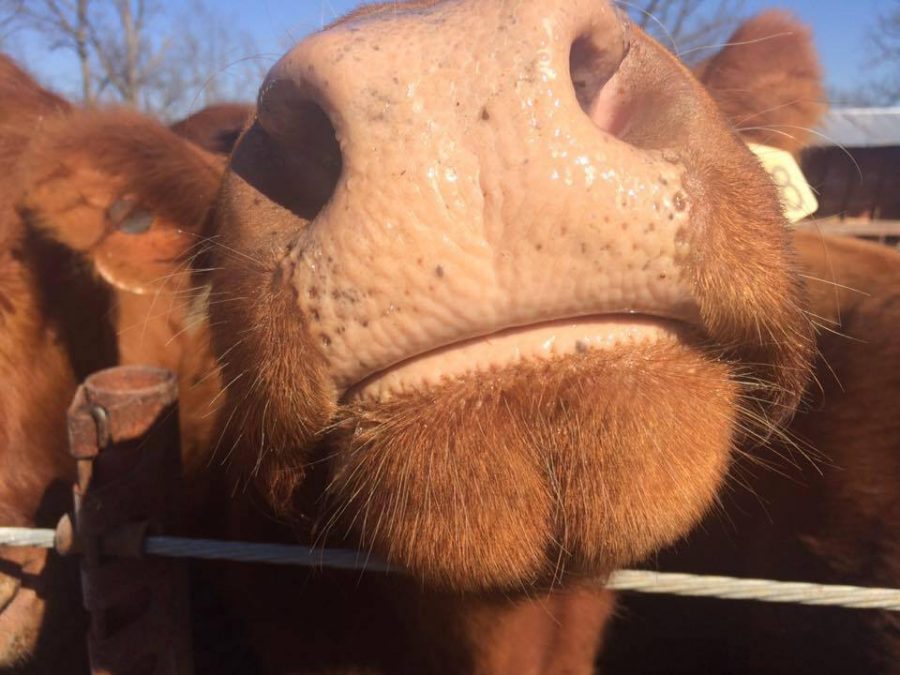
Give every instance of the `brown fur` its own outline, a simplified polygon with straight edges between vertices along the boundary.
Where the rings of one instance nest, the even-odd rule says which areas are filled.
[[[900,524],[900,411],[895,393],[900,385],[900,348],[895,333],[900,321],[900,254],[884,247],[849,239],[822,236],[813,231],[797,233],[797,242],[810,291],[811,309],[821,324],[815,385],[808,392],[808,407],[791,426],[792,443],[780,443],[746,458],[733,469],[733,486],[723,497],[723,513],[713,514],[683,543],[663,553],[656,564],[665,570],[896,588],[900,585],[900,551],[896,534]],[[611,632],[606,672],[848,673],[900,673],[900,624],[893,613],[688,599],[627,597]]]
[[[638,33],[628,63],[630,108],[635,114],[624,140],[649,149],[676,144],[692,178],[688,184],[703,236],[692,242],[691,279],[700,302],[705,340],[605,357],[578,355],[496,374],[491,395],[467,380],[378,406],[344,406],[324,384],[321,355],[283,282],[280,258],[298,223],[284,219],[281,207],[238,184],[266,187],[279,170],[257,126],[251,125],[234,157],[222,213],[217,214],[211,315],[229,399],[216,452],[229,463],[219,508],[209,508],[221,535],[250,539],[347,543],[375,551],[409,567],[413,578],[323,574],[247,566],[225,568],[223,580],[266,672],[590,673],[612,600],[601,588],[582,588],[580,579],[644,557],[683,533],[711,504],[730,459],[731,445],[767,436],[788,418],[804,385],[811,346],[800,286],[774,188],[709,98],[681,65]],[[185,150],[185,164],[168,162],[171,137],[136,118],[111,112],[102,122],[127,150],[109,142],[91,116],[75,117],[35,145],[25,208],[32,228],[78,255],[90,273],[109,255],[141,256],[89,207],[125,196],[148,209],[158,200],[151,259],[164,267],[183,260],[185,237],[171,226],[182,222],[192,235],[203,233],[217,165],[199,152]],[[106,266],[104,275],[120,285],[146,284],[159,276],[133,273],[132,265]],[[128,358],[174,354],[128,342],[115,345]],[[761,87],[741,115],[771,107]],[[766,117],[768,125],[794,124],[791,111]],[[376,21],[378,12],[403,9],[392,3],[361,10]],[[96,159],[81,138],[90,138],[105,151]],[[126,119],[130,134],[151,144],[115,132],[117,121]],[[127,315],[119,286],[109,299]],[[175,272],[176,287],[183,290],[191,277]],[[170,346],[163,326],[152,344]],[[253,212],[253,227],[242,225],[239,214]],[[783,62],[759,61],[759,69],[783,66]],[[125,166],[147,171],[130,180]],[[788,91],[790,76],[771,92]],[[539,377],[547,384],[541,393],[532,386]],[[135,302],[133,317],[149,310]],[[429,7],[431,0],[405,8]]]
[[[765,12],[742,24],[727,41],[733,48],[724,49],[697,69],[697,76],[714,97],[722,110],[747,140],[784,149],[796,153],[810,142],[814,121],[820,119],[827,107],[822,75],[810,30],[787,13],[773,10]]]
[[[465,673],[561,672],[559,648],[542,640],[545,626],[519,624],[508,609],[554,605],[580,577],[596,575],[645,556],[680,535],[711,504],[734,442],[750,445],[773,434],[789,418],[805,384],[812,345],[791,244],[774,189],[753,156],[725,129],[728,122],[681,66],[639,33],[634,39],[624,92],[633,115],[624,140],[645,148],[669,148],[674,138],[692,179],[686,187],[700,206],[691,272],[708,340],[673,349],[603,357],[578,355],[446,385],[380,405],[343,405],[323,385],[323,356],[283,282],[280,255],[305,220],[287,218],[278,202],[279,176],[270,158],[284,152],[253,123],[235,151],[217,225],[224,244],[249,260],[238,265],[221,256],[213,287],[236,298],[253,298],[211,307],[229,395],[224,452],[233,458],[229,479],[242,487],[231,506],[229,536],[350,544],[374,551],[409,568],[420,591],[410,594],[409,581],[368,575],[350,581],[343,575],[316,576],[243,567],[225,573],[236,594],[236,611],[249,622],[251,635],[268,672],[404,672]],[[804,34],[799,50],[784,41],[784,50],[806,60],[784,73],[784,60],[751,60],[740,76],[778,86],[755,89],[741,115],[769,110],[765,124],[814,124],[821,108],[784,108],[783,94],[816,78],[819,70]],[[388,3],[360,9],[350,17],[376,21],[379,13],[429,7],[429,1],[407,5]],[[609,596],[593,589],[577,619],[606,616]],[[592,672],[595,645],[589,643],[565,672]],[[578,635],[576,616],[558,617],[560,635]],[[259,509],[266,501],[285,524],[269,523]],[[531,671],[508,657],[524,653]],[[498,604],[492,596],[499,589],[509,598]],[[544,601],[547,586],[563,584]]]
[[[3,129],[0,133],[0,308],[0,459],[4,475],[0,487],[0,521],[5,525],[52,526],[68,502],[68,486],[74,477],[74,466],[68,455],[64,418],[78,377],[106,364],[105,336],[76,317],[67,323],[65,307],[71,303],[104,302],[104,298],[85,276],[83,269],[57,248],[30,235],[13,207],[26,182],[22,159],[30,135],[45,116],[63,108],[52,94],[41,89],[8,59],[0,60]],[[41,622],[48,617],[63,619],[51,622],[53,630],[77,634],[82,621],[74,593],[56,587],[61,580],[74,581],[73,569],[55,569],[46,552],[24,549],[4,551],[0,564],[0,592],[5,606],[0,616],[0,666],[22,662],[41,639]],[[73,654],[53,640],[48,648],[74,664],[84,661],[83,648]],[[93,358],[77,360],[70,357],[72,347],[85,345],[82,338],[92,344]],[[72,610],[59,615],[52,606],[57,601]],[[47,311],[52,298],[59,304],[56,311]],[[46,598],[53,591],[53,602]]]
[[[6,55],[0,54],[0,105],[0,124],[4,125],[9,124],[14,120],[19,123],[32,124],[43,116],[70,111],[70,104],[60,97],[37,85],[33,79],[16,63]]]
[[[231,103],[211,105],[171,125],[170,129],[178,135],[189,140],[209,152],[228,155],[255,110],[251,105]]]
[[[666,570],[839,584],[900,587],[900,551],[895,533],[900,525],[900,464],[898,414],[894,393],[900,385],[900,354],[894,334],[900,319],[900,255],[888,249],[855,240],[822,236],[814,230],[796,232],[795,240],[810,302],[809,312],[819,326],[815,379],[805,395],[806,404],[783,438],[744,457],[732,468],[730,489],[722,495],[722,510],[707,517],[685,542],[661,553],[654,565]],[[624,600],[604,658],[604,672],[688,673],[701,672],[758,673],[900,673],[900,624],[893,613],[707,600],[630,596]],[[738,79],[713,93],[733,102],[725,93],[742,82]],[[776,135],[765,141],[795,151],[793,140],[784,146]],[[777,97],[788,102],[790,88],[786,83]],[[809,128],[814,119],[794,123]],[[739,49],[733,48],[733,61],[738,62]]]
[[[16,111],[0,119],[0,144],[4,149],[0,187],[0,419],[0,460],[5,476],[0,485],[0,524],[53,527],[67,506],[75,467],[66,450],[65,413],[77,383],[93,371],[119,363],[150,363],[170,367],[180,375],[185,462],[192,473],[205,464],[198,450],[208,447],[214,413],[209,404],[218,388],[217,373],[209,348],[208,327],[194,315],[194,279],[185,261],[198,247],[218,185],[222,162],[196,149],[157,123],[128,111],[75,111],[28,79],[10,62],[0,59],[0,92],[16,99],[0,98],[0,108]],[[66,663],[74,670],[84,661],[80,606],[73,578],[42,553],[26,549],[2,554],[3,601],[14,592],[13,602],[0,613],[0,665],[35,658],[32,667],[38,671],[57,668],[50,663]],[[131,234],[118,230],[119,219],[147,210],[155,217],[147,232]],[[131,212],[112,217],[111,205],[125,198]],[[62,605],[62,623],[53,622],[54,604]]]
[[[433,584],[474,588],[513,588],[574,574],[592,575],[646,555],[670,540],[678,522],[694,523],[712,496],[691,477],[720,471],[724,458],[716,449],[729,443],[737,391],[721,372],[705,372],[703,357],[672,346],[579,358],[570,357],[449,384],[424,396],[408,395],[378,406],[352,406],[340,412],[353,436],[333,442],[346,449],[336,457],[329,491],[344,523],[366,518],[371,524],[360,528],[362,548],[386,551],[390,559],[406,561]],[[666,392],[681,388],[697,392],[706,403],[702,416],[689,395],[680,406],[671,404]],[[677,494],[679,499],[642,504],[650,494]],[[492,486],[480,500],[470,496],[469,485]],[[608,517],[598,519],[591,505],[603,501]],[[671,452],[653,452],[659,438],[666,438]],[[642,490],[628,489],[631,475],[641,475]],[[602,478],[582,468],[602,465]],[[649,408],[659,412],[649,420],[644,412]],[[632,360],[643,364],[635,376]],[[539,391],[529,384],[537,381],[545,384]],[[528,423],[540,418],[539,427]]]
[[[610,484],[580,486],[593,501],[584,514],[562,502],[553,485],[581,482],[577,463],[562,477],[553,473],[509,432],[486,439],[482,430],[503,422],[486,412],[465,416],[454,434],[455,456],[478,457],[487,441],[494,440],[493,461],[504,467],[521,467],[512,480],[517,485],[532,486],[529,474],[537,464],[536,486],[517,499],[510,492],[499,502],[491,492],[471,491],[480,482],[474,474],[449,486],[443,500],[429,499],[428,481],[402,471],[423,470],[442,438],[398,433],[427,410],[439,411],[437,433],[457,404],[452,394],[439,389],[407,403],[399,423],[370,425],[386,416],[374,408],[370,415],[354,409],[339,413],[352,429],[365,433],[367,456],[394,455],[392,479],[383,485],[408,484],[422,491],[407,507],[391,509],[378,538],[366,530],[386,519],[381,507],[395,500],[390,489],[373,483],[361,492],[373,498],[342,504],[359,544],[374,545],[376,551],[409,568],[426,582],[471,590],[503,584],[547,583],[557,566],[597,574],[632,560],[680,533],[709,504],[723,471],[736,427],[759,437],[791,413],[805,380],[805,364],[811,351],[810,327],[802,313],[799,284],[791,272],[789,246],[775,190],[750,153],[726,131],[711,101],[682,66],[643,35],[637,33],[622,75],[629,82],[627,108],[636,111],[625,140],[641,147],[662,147],[676,138],[691,178],[685,188],[694,193],[699,235],[694,243],[693,281],[701,306],[703,329],[717,348],[697,355],[720,386],[710,388],[702,376],[695,387],[672,388],[656,405],[662,409],[692,409],[716,398],[727,384],[716,361],[727,357],[744,383],[740,405],[732,399],[731,408],[745,413],[706,417],[703,434],[711,444],[701,470],[678,493],[686,512],[676,507],[668,489],[643,493],[633,482],[634,521],[609,517],[602,527],[611,528],[599,536],[593,524]],[[227,182],[219,232],[228,248],[244,253],[253,263],[236,265],[223,257],[214,279],[217,290],[246,300],[211,307],[219,352],[229,354],[223,363],[232,409],[225,422],[233,432],[225,448],[235,447],[235,469],[255,478],[263,493],[285,515],[298,515],[289,497],[302,484],[304,464],[321,452],[312,444],[335,414],[333,395],[321,383],[322,352],[306,330],[305,319],[291,308],[292,296],[279,282],[280,251],[303,223],[284,218],[281,209],[235,180]],[[234,173],[266,191],[272,164],[266,138],[252,126],[232,159]],[[463,489],[469,512],[499,525],[469,532],[474,539],[463,547],[446,549],[444,543],[453,524],[447,520],[445,528],[417,526],[418,521],[437,523],[448,516],[456,489]],[[609,437],[585,428],[584,438],[608,438],[616,454],[628,455],[626,434],[614,431]],[[675,456],[692,456],[694,440],[687,438],[669,451]],[[332,434],[325,444],[342,456],[354,454]],[[510,371],[510,392],[526,388],[527,377]],[[565,561],[550,542],[568,532]],[[595,368],[596,381],[602,381],[603,368],[577,356],[578,368]],[[592,419],[573,410],[567,422],[574,428]],[[637,366],[628,361],[636,386],[642,387]],[[242,224],[240,214],[253,212],[253,226]],[[599,390],[594,390],[593,406],[604,409]],[[552,528],[546,524],[551,511],[561,518]],[[518,538],[526,559],[508,544]],[[694,365],[690,349],[678,358]],[[527,432],[539,434],[544,418]],[[612,397],[616,387],[611,385],[602,395]],[[624,417],[620,428],[632,428]],[[753,227],[744,219],[752,212]],[[476,551],[478,566],[470,568]],[[653,455],[652,443],[643,449]]]
[[[19,209],[32,231],[61,245],[79,257],[99,278],[113,286],[113,326],[116,336],[119,363],[150,363],[169,367],[182,376],[182,421],[186,442],[183,452],[188,462],[207,444],[211,432],[213,413],[202,403],[213,398],[217,381],[208,348],[207,325],[194,316],[195,280],[187,258],[201,253],[221,170],[221,161],[194,148],[152,120],[127,110],[78,112],[46,122],[39,137],[33,140],[24,159],[29,181],[19,201]],[[119,231],[110,217],[108,207],[120,198],[156,217],[148,231],[137,235]],[[205,382],[199,390],[187,382]]]

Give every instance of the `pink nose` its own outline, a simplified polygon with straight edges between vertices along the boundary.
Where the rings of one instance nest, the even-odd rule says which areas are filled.
[[[518,159],[530,152],[519,142],[547,145],[539,139],[548,125],[558,125],[557,134],[569,133],[576,120],[584,126],[587,111],[593,118],[593,126],[620,132],[623,122],[606,85],[627,53],[627,27],[621,17],[603,0],[548,1],[544,0],[470,0],[461,2],[413,2],[409,9],[400,4],[340,25],[300,43],[273,68],[260,94],[260,122],[273,139],[284,146],[285,159],[305,169],[305,188],[291,195],[301,210],[322,206],[331,196],[343,161],[366,170],[399,152],[409,161],[440,151],[443,157],[474,139],[465,137],[482,129],[517,128],[526,135],[508,138]]]
[[[339,391],[405,358],[452,343],[512,327],[589,315],[634,312],[684,319],[696,312],[681,266],[687,253],[690,207],[677,154],[654,148],[653,137],[642,132],[647,105],[627,73],[642,67],[642,48],[634,48],[631,29],[608,3],[591,0],[462,0],[413,9],[401,5],[334,27],[299,44],[274,67],[260,93],[259,133],[264,139],[268,177],[257,180],[269,197],[302,219],[285,265],[301,307],[328,358],[333,382]]]

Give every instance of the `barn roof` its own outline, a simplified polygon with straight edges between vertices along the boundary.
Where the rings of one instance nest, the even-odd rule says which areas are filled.
[[[871,147],[900,146],[900,106],[891,108],[836,108],[829,111],[818,131],[821,135],[816,142],[819,145],[839,145],[847,147]]]

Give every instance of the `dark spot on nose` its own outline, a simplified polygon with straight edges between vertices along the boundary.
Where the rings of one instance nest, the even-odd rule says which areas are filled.
[[[490,114],[485,106],[481,111],[481,119],[485,121],[489,121],[491,118]]]
[[[441,265],[437,265],[435,269],[435,273],[437,277],[442,278],[443,278],[445,273],[443,268]]]

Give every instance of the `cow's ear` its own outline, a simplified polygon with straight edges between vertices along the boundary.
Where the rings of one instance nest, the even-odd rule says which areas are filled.
[[[189,140],[205,150],[222,155],[229,155],[241,134],[247,126],[255,111],[254,105],[227,103],[210,105],[195,113],[172,124],[169,128],[178,135]]]
[[[69,111],[70,107],[67,101],[42,87],[14,61],[5,54],[0,53],[0,125],[31,126],[40,122],[43,117]]]
[[[70,248],[83,253],[106,281],[121,289],[137,292],[178,290],[189,277],[191,256],[202,248],[224,166],[224,160],[197,147],[150,118],[129,111],[85,111],[55,119],[32,144],[25,160],[28,186],[20,204],[23,214],[43,233]]]
[[[745,22],[738,28],[721,51],[697,67],[695,73],[746,141],[774,147],[796,154],[809,143],[813,129],[818,123],[827,108],[820,64],[810,31],[806,26],[788,13],[773,10],[764,12]]]

